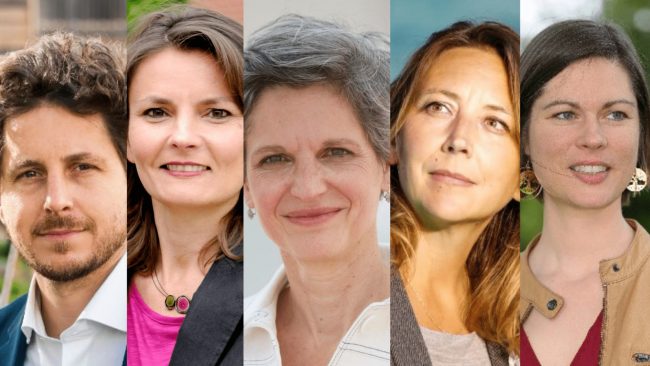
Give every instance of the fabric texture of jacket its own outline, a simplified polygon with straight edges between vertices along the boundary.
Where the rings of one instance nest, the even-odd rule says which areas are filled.
[[[21,328],[25,311],[27,300],[27,295],[23,295],[0,310],[0,366],[22,366],[25,361],[27,350],[27,340]],[[126,366],[126,352],[122,365]]]
[[[391,270],[391,344],[390,349],[392,366],[432,365],[426,345],[407,295],[401,278],[397,270],[393,268]],[[507,350],[499,345],[491,342],[486,341],[486,345],[488,353],[492,366],[509,366],[509,356]]]
[[[632,220],[627,221],[636,231],[631,244],[624,254],[616,258],[601,261],[599,267],[600,276],[604,292],[602,340],[599,365],[650,365],[650,235],[640,224]],[[536,311],[550,320],[562,310],[564,299],[546,287],[536,279],[528,264],[528,255],[539,239],[538,235],[521,255],[521,297],[519,313],[523,325],[532,311]]]
[[[225,257],[214,263],[192,298],[191,308],[182,324],[170,361],[170,366],[183,365],[199,366],[204,365],[243,365],[243,261],[235,261]],[[234,252],[241,255],[241,245]]]

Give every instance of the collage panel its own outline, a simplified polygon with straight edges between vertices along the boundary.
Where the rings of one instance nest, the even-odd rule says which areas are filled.
[[[243,359],[242,315],[243,287],[243,52],[242,1],[221,2],[206,1],[184,4],[128,1],[130,18],[126,68],[129,117],[128,140],[128,332],[127,341],[129,365],[239,365]]]
[[[391,192],[391,360],[394,365],[502,365],[518,363],[519,348],[517,307],[519,302],[519,191],[518,187],[519,139],[519,1],[468,2],[460,1],[412,5],[399,2],[391,4]]]
[[[65,1],[5,1],[0,4],[1,29],[0,36],[0,216],[3,228],[3,239],[0,245],[2,291],[0,305],[0,365],[58,365],[65,364],[122,365],[126,360],[126,193],[126,90],[124,74],[126,22],[124,3],[117,1],[86,1],[83,7],[73,7]]]
[[[650,9],[644,0],[391,0],[0,0],[0,365],[284,365],[642,365],[650,362],[650,201],[646,179],[650,171]]]
[[[650,337],[648,311],[650,304],[650,235],[650,198],[646,192],[650,139],[650,108],[648,96],[648,67],[643,61],[650,57],[650,22],[647,9],[640,2],[624,1],[559,3],[551,2],[542,8],[536,2],[522,1],[521,115],[522,125],[521,190],[526,199],[522,200],[521,263],[521,365],[569,364],[630,365],[642,364],[650,360]]]
[[[245,194],[248,217],[245,221],[245,245],[246,251],[244,321],[244,365],[313,364],[350,365],[389,365],[389,359],[389,169],[388,119],[389,107],[389,3],[385,1],[332,2],[302,1],[245,1],[245,10]]]

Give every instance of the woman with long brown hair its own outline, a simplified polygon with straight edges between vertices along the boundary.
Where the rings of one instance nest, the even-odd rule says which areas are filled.
[[[393,265],[391,284],[391,357],[395,365],[422,364],[466,365],[507,364],[509,355],[516,356],[519,351],[517,308],[519,284],[519,220],[518,167],[519,145],[519,36],[502,24],[489,22],[476,25],[461,22],[434,34],[411,58],[406,67],[391,85],[391,253]]]
[[[241,260],[243,159],[243,70],[242,27],[230,19],[210,11],[188,7],[176,7],[152,14],[143,19],[130,40],[127,65],[129,118],[128,145],[128,264],[129,288],[127,349],[129,365],[191,364],[196,365],[241,364],[243,359],[242,338],[243,265]]]

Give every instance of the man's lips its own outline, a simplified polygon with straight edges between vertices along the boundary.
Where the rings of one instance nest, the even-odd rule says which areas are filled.
[[[435,170],[429,173],[432,179],[439,182],[459,186],[471,186],[476,184],[473,180],[461,174],[442,169],[438,169],[440,170]]]
[[[38,236],[49,237],[54,237],[58,238],[65,237],[77,234],[82,232],[86,230],[82,229],[56,229],[54,230],[49,230],[40,232],[37,234]]]
[[[337,207],[317,207],[319,208],[314,208],[294,210],[282,215],[284,217],[291,222],[296,224],[303,225],[312,225],[319,224],[328,220],[343,210],[343,208]]]

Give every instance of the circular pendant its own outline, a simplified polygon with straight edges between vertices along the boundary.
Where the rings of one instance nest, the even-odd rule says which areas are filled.
[[[182,314],[186,314],[190,307],[190,299],[184,295],[180,295],[176,300],[175,308],[178,313]]]
[[[530,196],[536,194],[540,190],[541,186],[538,181],[532,169],[526,169],[520,172],[520,191],[526,195]]]
[[[173,295],[167,295],[165,298],[165,305],[168,310],[174,310],[176,301]]]

